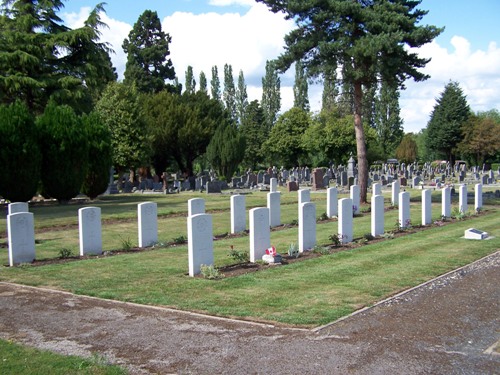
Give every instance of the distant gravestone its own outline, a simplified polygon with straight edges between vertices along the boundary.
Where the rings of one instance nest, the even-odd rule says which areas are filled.
[[[32,262],[35,258],[35,247],[34,224],[34,217],[33,213],[25,212],[19,212],[7,215],[8,248],[9,256],[9,264],[11,267],[17,264]]]
[[[384,197],[381,195],[373,195],[371,201],[371,234],[374,236],[378,236],[384,233]]]
[[[287,184],[287,191],[289,192],[298,191],[299,189],[298,185],[296,181],[288,181]]]
[[[352,200],[348,198],[343,198],[338,201],[338,232],[339,238],[342,244],[352,242],[353,238],[353,207]]]
[[[157,210],[157,203],[153,202],[145,202],[138,205],[138,231],[139,247],[148,247],[153,245],[158,242],[158,233]]]
[[[431,197],[432,191],[428,189],[426,189],[422,191],[422,225],[427,225],[431,224],[432,220],[432,202]]]
[[[327,189],[327,215],[329,218],[333,217],[338,216],[338,192],[336,188],[332,187]]]
[[[299,252],[303,252],[310,249],[314,248],[316,244],[316,207],[314,203],[311,202],[301,203],[299,214]]]
[[[354,185],[350,187],[350,199],[351,197],[353,207],[352,208],[355,215],[360,213],[360,186],[358,185]]]
[[[391,205],[393,206],[397,206],[398,204],[399,195],[400,191],[400,186],[399,181],[395,181],[393,182],[392,183],[391,201]]]
[[[489,179],[488,175],[482,175],[481,177],[481,181],[483,185],[487,185],[489,183]]]
[[[266,250],[271,246],[270,241],[270,233],[269,212],[269,208],[258,207],[260,208],[254,208],[249,211],[250,231],[249,230],[250,242],[250,262],[256,263],[255,262],[262,259],[262,256],[266,254]]]
[[[274,177],[270,179],[270,191],[271,193],[279,191],[277,189],[278,183],[277,178],[274,178]]]
[[[8,214],[10,215],[16,213],[22,213],[29,212],[29,206],[27,202],[13,202],[15,203],[10,203],[8,206]]]
[[[300,215],[301,204],[305,203],[310,202],[310,190],[308,189],[300,189],[298,192],[298,207],[299,217]]]
[[[201,198],[193,198],[188,200],[188,216],[193,216],[193,215],[205,213],[205,200]]]
[[[324,187],[323,182],[323,176],[324,178],[323,170],[320,168],[316,168],[313,170],[312,177],[312,190],[315,191]]]
[[[399,227],[402,228],[406,228],[410,226],[411,225],[410,212],[410,193],[408,192],[401,192],[399,195]]]
[[[210,181],[206,183],[206,192],[207,194],[214,193],[221,193],[222,191],[222,185],[220,181]]]
[[[192,277],[200,273],[202,264],[209,266],[214,264],[213,247],[213,238],[212,217],[208,214],[197,214],[188,217],[188,258],[189,276]]]
[[[382,189],[381,191],[382,185],[379,183],[374,183],[372,186],[372,195],[382,195]]]
[[[231,233],[233,234],[241,232],[246,229],[246,218],[245,199],[245,195],[233,195],[230,200],[231,202]]]
[[[280,208],[280,201],[281,193],[279,192],[271,192],[267,194],[267,207],[269,210],[269,217],[270,227],[275,227],[281,225]]]
[[[441,212],[442,217],[449,218],[451,217],[451,188],[449,187],[445,187],[442,191],[442,214]]]
[[[98,207],[86,207],[78,210],[79,224],[80,256],[91,255],[102,255],[102,241],[101,218],[101,209]]]

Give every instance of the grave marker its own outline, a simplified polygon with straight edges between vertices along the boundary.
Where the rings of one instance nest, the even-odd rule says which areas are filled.
[[[352,242],[353,238],[353,208],[352,199],[348,198],[343,198],[338,201],[338,230],[339,238],[342,244]]]
[[[24,263],[31,263],[35,258],[35,247],[34,224],[34,217],[33,213],[25,212],[20,212],[7,215],[8,248],[9,256],[9,264],[11,267],[17,264]]]
[[[466,214],[468,209],[467,194],[467,186],[464,184],[463,184],[459,186],[459,212],[463,214]]]
[[[138,227],[139,247],[146,247],[151,246],[158,242],[158,234],[157,211],[157,203],[153,202],[145,202],[138,205]]]
[[[476,184],[475,187],[475,211],[477,212],[482,209],[482,184]]]
[[[395,182],[392,182],[391,206],[397,206],[398,204],[399,195],[400,191],[400,185],[398,181],[394,181]]]
[[[29,206],[27,202],[13,202],[15,203],[10,203],[8,206],[8,214],[10,215],[16,213],[22,213],[29,212]]]
[[[254,208],[249,211],[250,233],[249,231],[250,241],[250,262],[256,263],[255,262],[262,259],[262,256],[266,254],[266,250],[271,246],[270,241],[269,208],[258,207],[260,208]]]
[[[384,233],[384,197],[381,195],[372,196],[371,203],[371,232],[372,236],[378,236]]]
[[[92,255],[102,255],[102,242],[101,219],[101,209],[98,207],[86,207],[78,210],[79,228],[80,256],[91,254]]]
[[[422,225],[427,225],[431,224],[432,220],[432,202],[431,197],[432,191],[428,189],[426,189],[422,191]]]
[[[332,187],[327,189],[327,215],[329,218],[334,217],[338,215],[338,192],[336,188]]]
[[[231,202],[231,233],[233,234],[241,232],[246,229],[246,222],[245,199],[245,195],[233,195],[230,200]]]
[[[212,266],[214,262],[213,251],[213,241],[212,216],[208,214],[196,214],[188,217],[188,252],[189,274],[192,277],[200,273],[202,265]]]
[[[410,226],[411,226],[410,211],[410,193],[408,192],[401,192],[399,195],[399,227],[404,229]]]
[[[269,210],[269,219],[270,225],[271,227],[275,227],[281,225],[280,210],[280,199],[281,193],[279,192],[271,192],[267,194],[267,207]]]
[[[306,250],[312,249],[316,244],[316,207],[314,203],[311,202],[301,203],[299,214],[299,252],[303,252]]]
[[[450,218],[451,216],[451,188],[447,186],[448,187],[443,188],[442,193],[442,216],[446,218]]]
[[[352,201],[353,209],[353,214],[355,214],[355,215],[360,213],[360,186],[358,185],[352,185],[350,188],[350,197]]]
[[[372,196],[382,195],[382,189],[381,191],[382,185],[379,183],[374,183],[372,186]]]
[[[188,200],[188,216],[193,216],[197,214],[200,214],[205,213],[205,200],[201,198],[193,198]]]

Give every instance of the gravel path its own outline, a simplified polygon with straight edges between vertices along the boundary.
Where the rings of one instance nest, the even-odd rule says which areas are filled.
[[[127,367],[132,374],[388,374],[500,374],[500,349],[494,349],[500,338],[500,251],[490,256],[327,326],[312,330],[291,329],[216,318],[165,309],[79,296],[68,293],[5,283],[0,283],[0,337],[65,354],[89,356],[97,352],[112,362]]]

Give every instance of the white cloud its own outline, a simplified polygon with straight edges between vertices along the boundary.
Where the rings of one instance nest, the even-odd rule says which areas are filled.
[[[251,6],[255,5],[255,0],[210,0],[208,5],[217,6],[229,6],[234,5]]]

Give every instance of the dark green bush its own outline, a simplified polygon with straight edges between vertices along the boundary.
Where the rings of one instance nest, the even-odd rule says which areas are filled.
[[[0,106],[0,163],[2,174],[0,181],[0,196],[13,202],[24,202],[30,200],[36,193],[40,176],[41,156],[34,120],[26,106],[19,102],[6,106]]]

